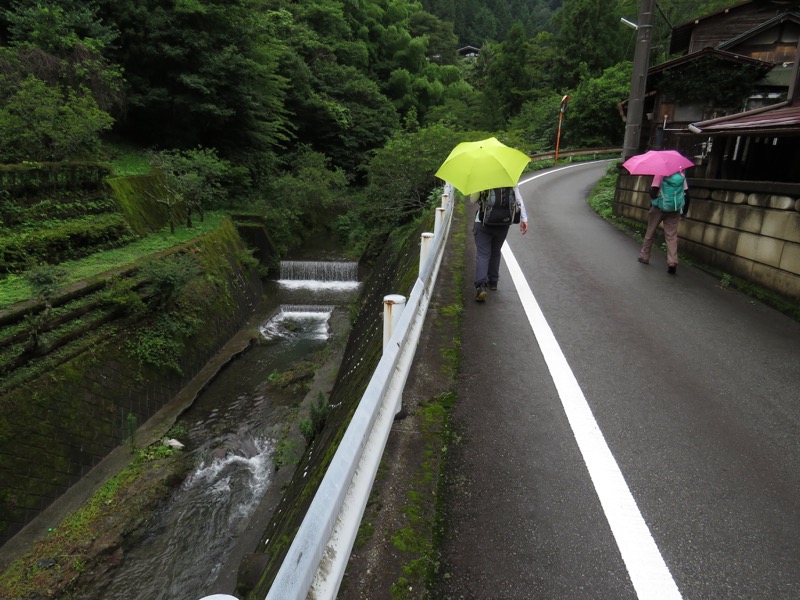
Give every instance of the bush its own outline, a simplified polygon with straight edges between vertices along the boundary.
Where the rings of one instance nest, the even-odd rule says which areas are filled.
[[[0,109],[0,139],[4,140],[0,147],[0,162],[12,163],[26,161],[57,161],[83,157],[93,154],[99,149],[101,132],[110,128],[113,122],[112,118],[100,109],[89,91],[84,87],[62,91],[31,75],[25,79]]]

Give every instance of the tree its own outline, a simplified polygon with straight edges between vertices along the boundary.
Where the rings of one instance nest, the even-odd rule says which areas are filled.
[[[412,132],[397,132],[382,149],[375,151],[367,166],[368,183],[353,209],[339,221],[337,226],[350,245],[358,247],[366,247],[368,257],[394,228],[409,222],[418,216],[423,209],[430,206],[430,195],[439,183],[434,174],[452,149],[459,142],[473,136],[487,137],[484,133],[459,134],[445,126],[437,124]]]
[[[31,74],[53,87],[87,88],[102,110],[112,112],[122,106],[121,84],[122,76],[118,66],[108,61],[104,54],[116,38],[116,32],[98,18],[96,5],[75,0],[15,0],[9,10],[0,12],[8,27],[8,43],[2,71],[12,89]]]
[[[573,88],[580,82],[582,69],[585,69],[589,76],[598,77],[602,71],[620,61],[623,57],[626,39],[618,34],[621,26],[619,22],[620,15],[616,7],[616,3],[610,3],[606,0],[566,0],[553,20],[555,40],[558,51],[555,69],[557,89],[562,90]]]
[[[196,210],[202,221],[207,207],[219,206],[226,195],[224,183],[231,171],[230,162],[219,158],[215,149],[198,148],[189,150],[167,150],[150,153],[150,165],[163,174],[168,208],[171,215],[175,204],[182,204],[186,207],[187,228],[192,226],[191,212]],[[174,234],[174,220],[170,218],[171,230]]]
[[[112,126],[112,119],[108,114],[100,110],[90,92],[86,88],[61,90],[51,86],[31,75],[19,84],[19,88],[4,100],[0,99],[0,139],[4,140],[0,148],[0,161],[7,162],[36,161],[55,161],[85,157],[94,154],[99,146],[99,134]]]
[[[453,31],[453,24],[440,19],[425,11],[419,11],[412,14],[409,20],[410,33],[417,38],[427,37],[427,43],[428,59],[437,64],[444,65],[452,65],[456,63],[458,41]]]
[[[7,45],[0,48],[0,139],[4,140],[0,153],[0,160],[8,162],[27,160],[61,160],[87,157],[98,149],[100,133],[110,128],[113,122],[108,112],[121,104],[119,70],[105,59],[102,53],[114,39],[115,33],[97,19],[95,6],[70,0],[56,2],[52,0],[15,0],[7,10],[0,11],[0,20],[6,32]]]
[[[619,112],[618,103],[627,97],[630,87],[632,64],[626,61],[607,69],[598,77],[584,80],[571,95],[569,106],[569,124],[564,136],[566,143],[574,147],[607,147],[621,145],[624,137],[624,125]]]
[[[347,188],[348,181],[344,171],[332,165],[331,159],[305,145],[300,145],[287,155],[285,172],[271,180],[259,207],[265,214],[270,225],[272,241],[282,250],[295,246],[323,231],[329,231],[334,220],[351,208],[347,203],[352,194]]]
[[[499,110],[505,121],[516,115],[529,94],[532,86],[532,77],[528,66],[531,53],[531,47],[521,22],[515,22],[504,41],[500,43],[497,50],[492,59],[488,64],[486,82],[486,92],[492,100],[495,110]]]
[[[281,51],[280,39],[276,35],[265,3],[259,0],[198,0],[174,3],[161,0],[126,1],[101,0],[101,14],[120,28],[120,41],[112,56],[125,70],[129,86],[129,109],[119,124],[119,131],[144,144],[162,146],[165,139],[176,148],[215,147],[225,156],[253,153],[272,154],[286,138],[290,127],[284,106],[285,82],[277,73],[277,58]]]
[[[537,94],[534,100],[529,101],[524,104],[518,116],[512,120],[511,127],[515,130],[520,131],[523,138],[531,150],[541,152],[553,150],[556,142],[560,104],[563,95],[550,89],[546,92]],[[564,128],[566,132],[571,125],[571,116],[568,108],[564,122]]]

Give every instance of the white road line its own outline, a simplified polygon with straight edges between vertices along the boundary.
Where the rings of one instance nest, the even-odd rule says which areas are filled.
[[[681,595],[647,526],[595,419],[587,401],[551,329],[544,316],[507,241],[503,246],[502,253],[557,390],[574,435],[638,597],[641,600],[681,599]],[[549,171],[535,176],[522,183],[553,172]]]

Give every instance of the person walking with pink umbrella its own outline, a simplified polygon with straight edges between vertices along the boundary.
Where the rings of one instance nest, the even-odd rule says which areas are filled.
[[[690,199],[684,169],[695,165],[692,161],[675,151],[650,151],[644,154],[632,157],[621,165],[632,174],[654,174],[650,190],[651,206],[649,210],[647,228],[638,259],[640,263],[649,264],[653,242],[659,225],[663,224],[664,234],[667,247],[667,273],[676,274],[678,262],[678,229],[679,221],[688,210]]]

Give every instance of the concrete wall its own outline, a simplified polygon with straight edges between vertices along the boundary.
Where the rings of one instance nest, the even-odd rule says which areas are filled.
[[[679,250],[703,263],[767,288],[791,300],[800,300],[800,185],[763,182],[699,179],[689,178],[691,207],[686,220],[681,223],[679,231]],[[650,201],[648,193],[651,176],[634,176],[619,174],[614,202],[614,214],[639,222],[646,222]]]
[[[146,334],[139,328],[149,326],[141,317],[122,318],[111,329],[85,332],[93,344],[71,358],[53,357],[52,362],[38,368],[43,372],[18,385],[0,390],[0,546],[85,475],[112,450],[130,440],[131,428],[142,425],[173,397],[240,328],[263,293],[263,287],[256,270],[239,262],[246,248],[230,222],[192,244],[202,258],[203,276],[185,290],[193,302],[202,304],[203,327],[189,339],[179,360],[180,372],[142,364],[127,351],[128,341]],[[5,333],[0,320],[0,343]]]

